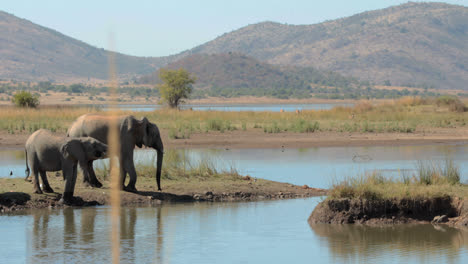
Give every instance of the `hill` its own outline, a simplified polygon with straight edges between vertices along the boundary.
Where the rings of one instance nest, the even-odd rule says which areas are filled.
[[[271,96],[279,98],[287,98],[291,97],[302,98],[307,98],[313,95],[317,97],[338,99],[343,98],[352,99],[363,98],[364,94],[373,98],[382,98],[386,96],[394,97],[401,95],[393,91],[391,95],[386,91],[378,91],[365,82],[333,72],[318,70],[312,67],[281,66],[262,62],[251,57],[237,53],[226,53],[222,54],[196,54],[184,57],[167,65],[166,68],[173,69],[183,68],[197,77],[195,87],[195,96],[220,96],[229,97],[245,95],[262,96]],[[139,79],[139,83],[150,84],[160,83],[157,72]]]
[[[108,79],[109,68],[108,63],[109,51],[102,49],[96,48],[78,40],[71,38],[51,29],[46,28],[4,12],[0,11],[0,78],[38,81],[39,80],[76,81],[91,79],[99,79],[104,80]],[[150,73],[165,63],[165,58],[147,58],[130,56],[118,53],[114,53],[118,73],[121,78],[129,78],[134,75]]]
[[[281,65],[310,66],[338,72],[365,80],[371,80],[378,84],[389,83],[393,85],[420,86],[433,86],[437,88],[448,88],[467,89],[468,77],[468,7],[438,3],[409,3],[380,10],[366,12],[349,17],[313,25],[290,25],[268,22],[250,25],[223,35],[214,40],[183,53],[178,56],[200,53],[211,54],[233,52],[239,52],[269,63]]]
[[[226,54],[230,52],[243,54],[270,65],[264,69],[271,74],[273,85],[285,79],[273,77],[272,64],[284,67],[294,66],[303,69],[310,67],[315,69],[339,72],[344,75],[370,81],[378,85],[433,87],[447,89],[467,89],[468,77],[468,7],[438,3],[409,3],[389,8],[361,13],[353,16],[312,25],[291,25],[267,22],[250,25],[223,35],[209,42],[182,53],[166,57],[138,57],[115,53],[119,77],[128,81],[152,72],[167,64],[195,54]],[[99,49],[50,29],[35,24],[31,22],[0,11],[0,79],[10,79],[42,81],[78,82],[97,79],[102,80],[108,79],[108,51]],[[229,86],[237,87],[233,79]],[[264,79],[260,84],[268,86]],[[217,77],[213,76],[215,82]]]

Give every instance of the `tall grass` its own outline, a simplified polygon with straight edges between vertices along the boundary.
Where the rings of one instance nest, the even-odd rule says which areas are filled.
[[[460,183],[460,173],[459,168],[451,159],[446,159],[444,162],[438,163],[420,161],[416,166],[416,173],[411,176],[405,173],[400,179],[396,178],[386,178],[380,172],[376,171],[355,177],[349,178],[334,184],[329,192],[329,197],[334,198],[352,198],[376,200],[386,198],[394,198],[429,197],[438,195],[451,194],[464,197],[468,197],[468,188]]]
[[[223,177],[225,179],[240,180],[241,177],[236,168],[232,164],[229,166],[222,166],[221,161],[208,156],[202,156],[198,159],[194,160],[193,158],[189,157],[188,152],[179,150],[167,150],[165,153],[161,176],[162,179],[169,180],[204,180]],[[155,154],[152,158],[151,162],[142,164],[136,164],[136,170],[139,177],[155,177],[156,171],[155,165],[157,156]],[[96,175],[100,178],[106,180],[108,179],[108,167],[105,163],[104,166],[96,169]]]
[[[194,133],[204,133],[212,131],[221,132],[236,130],[245,131],[256,129],[262,130],[266,133],[279,133],[283,132],[310,133],[321,131],[383,133],[411,133],[421,130],[427,130],[433,128],[465,127],[468,120],[468,112],[451,111],[451,106],[459,104],[454,101],[439,99],[444,103],[437,103],[438,99],[427,99],[416,97],[408,97],[379,104],[375,104],[369,101],[358,102],[354,107],[338,107],[328,110],[304,110],[299,113],[289,112],[233,112],[211,111],[184,111],[165,109],[149,112],[139,112],[121,111],[120,114],[132,114],[139,118],[145,116],[169,132],[171,138],[187,138]],[[77,117],[86,113],[99,111],[99,109],[71,107],[41,107],[37,109],[27,109],[12,107],[2,107],[0,113],[0,130],[7,131],[11,133],[30,133],[40,128],[44,128],[63,133]]]

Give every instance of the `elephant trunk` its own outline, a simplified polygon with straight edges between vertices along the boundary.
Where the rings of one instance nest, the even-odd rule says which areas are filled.
[[[164,152],[161,150],[157,150],[157,162],[156,179],[158,188],[158,192],[159,191],[163,190],[161,188],[160,182],[161,174],[163,159]]]

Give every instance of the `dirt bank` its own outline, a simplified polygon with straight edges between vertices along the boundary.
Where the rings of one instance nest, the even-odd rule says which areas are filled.
[[[139,191],[135,193],[121,192],[122,206],[159,204],[169,202],[188,202],[251,201],[294,198],[326,195],[326,190],[313,188],[253,178],[245,176],[237,179],[220,177],[206,181],[198,179],[174,180],[162,180],[163,192],[155,190],[155,178],[138,177],[137,187]],[[55,192],[50,194],[36,194],[32,193],[33,188],[32,183],[19,179],[0,179],[0,212],[6,212],[25,209],[56,207],[64,207],[58,204],[64,184],[62,178],[49,174],[48,179]],[[103,188],[88,188],[78,182],[75,191],[75,197],[74,206],[109,205],[109,182],[103,181]],[[79,176],[78,181],[82,180]]]
[[[271,134],[264,133],[262,129],[253,129],[245,131],[238,130],[234,131],[197,133],[191,134],[189,139],[172,139],[168,137],[168,131],[164,129],[161,130],[162,138],[166,149],[177,148],[227,148],[231,149],[248,148],[302,148],[319,147],[342,146],[379,146],[412,145],[437,144],[462,143],[468,143],[468,128],[451,128],[449,129],[433,129],[429,132],[401,133],[351,133],[329,132],[301,133],[294,133],[290,132]],[[30,134],[26,133],[10,134],[6,131],[0,131],[0,149],[22,149],[26,141]],[[66,133],[62,133],[64,137]]]
[[[445,223],[457,226],[468,226],[468,203],[464,200],[447,196],[429,198],[375,200],[353,199],[328,199],[318,204],[308,219],[309,224],[317,224],[321,223],[336,224],[352,224],[352,223],[373,225],[378,224],[420,223],[434,222],[439,223]]]

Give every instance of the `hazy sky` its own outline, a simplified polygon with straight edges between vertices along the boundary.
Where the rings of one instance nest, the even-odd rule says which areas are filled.
[[[266,21],[272,21],[291,24],[312,24],[352,15],[360,12],[382,8],[407,2],[398,0],[239,0],[232,1],[222,0],[168,0],[164,1],[156,0],[135,0],[131,1],[117,0],[85,0],[75,1],[53,0],[4,0],[0,5],[0,9],[43,26],[54,29],[64,34],[83,41],[99,48],[109,48],[108,42],[110,31],[115,37],[115,50],[127,54],[141,56],[162,56],[174,54],[207,42],[223,34],[250,24]],[[444,2],[468,6],[468,0],[449,0]]]

